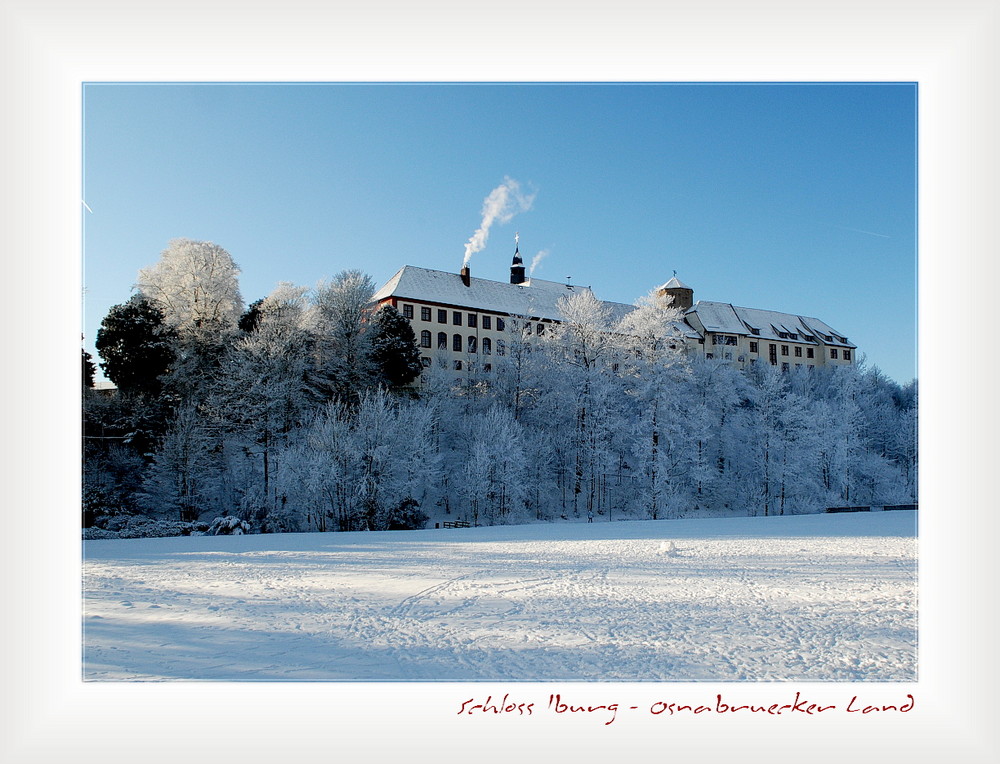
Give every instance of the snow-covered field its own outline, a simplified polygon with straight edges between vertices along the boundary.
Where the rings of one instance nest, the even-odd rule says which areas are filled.
[[[896,512],[754,518],[556,524],[406,532],[229,536],[90,541],[84,543],[84,678],[88,680],[367,681],[914,681],[916,677],[916,513]]]

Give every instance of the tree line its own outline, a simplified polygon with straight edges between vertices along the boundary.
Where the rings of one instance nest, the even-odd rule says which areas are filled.
[[[830,505],[911,503],[917,494],[916,382],[902,387],[873,368],[848,366],[781,372],[767,363],[739,369],[724,361],[692,357],[682,350],[679,313],[652,294],[619,322],[587,290],[561,299],[562,321],[546,325],[543,334],[521,317],[508,316],[504,357],[493,356],[489,370],[469,357],[460,370],[422,366],[410,323],[390,307],[372,310],[373,281],[360,271],[346,271],[310,289],[285,283],[244,309],[238,286],[239,271],[229,254],[214,244],[176,239],[153,267],[140,271],[134,296],[109,310],[95,341],[102,370],[119,388],[114,396],[84,391],[84,524],[112,528],[136,516],[190,523],[230,516],[261,532],[420,528],[431,513],[482,524],[517,523],[594,515],[609,519],[809,513]],[[84,384],[93,379],[93,360],[84,355]]]

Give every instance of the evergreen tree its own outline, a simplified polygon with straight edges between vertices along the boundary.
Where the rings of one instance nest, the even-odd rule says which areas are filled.
[[[96,368],[90,353],[82,349],[82,383],[85,388],[93,388],[95,383],[94,379],[95,377]]]
[[[167,372],[175,358],[176,333],[164,323],[162,310],[138,293],[124,304],[113,306],[103,321],[97,335],[95,346],[102,360],[101,367],[105,374],[122,392],[155,395],[161,390],[162,382],[161,377]]]
[[[380,383],[390,388],[399,388],[411,382],[419,376],[422,370],[419,351],[416,344],[416,338],[409,321],[405,318],[392,306],[385,306],[375,314],[370,328],[369,353],[377,377]]]
[[[259,323],[261,316],[261,306],[264,302],[263,297],[251,303],[238,321],[238,329],[247,335],[256,329]]]

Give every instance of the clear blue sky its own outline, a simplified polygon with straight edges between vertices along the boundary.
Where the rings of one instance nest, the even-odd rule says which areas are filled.
[[[241,291],[246,302],[265,296],[281,280],[309,286],[344,269],[363,268],[380,285],[404,264],[458,271],[466,242],[480,224],[483,199],[508,176],[536,195],[531,209],[491,229],[488,246],[471,259],[472,275],[507,280],[515,230],[526,260],[547,249],[534,276],[592,286],[602,299],[631,303],[676,273],[702,299],[815,316],[848,335],[872,364],[903,384],[916,377],[916,86],[911,84],[398,85],[92,84],[84,86],[84,199],[93,212],[84,211],[84,347],[92,352],[97,329],[110,306],[127,300],[139,269],[154,263],[171,238],[207,239],[227,248],[241,268]]]

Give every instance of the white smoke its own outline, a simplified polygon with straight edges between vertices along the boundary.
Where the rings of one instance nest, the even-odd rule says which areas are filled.
[[[533,275],[534,270],[543,259],[549,254],[549,250],[540,250],[534,257],[532,260],[529,271],[529,276]]]
[[[486,246],[491,226],[496,222],[505,223],[510,221],[517,213],[529,210],[534,202],[534,194],[528,195],[522,193],[519,182],[506,176],[502,184],[496,188],[484,199],[482,211],[482,223],[466,244],[463,267],[468,265],[472,255],[480,251]]]

